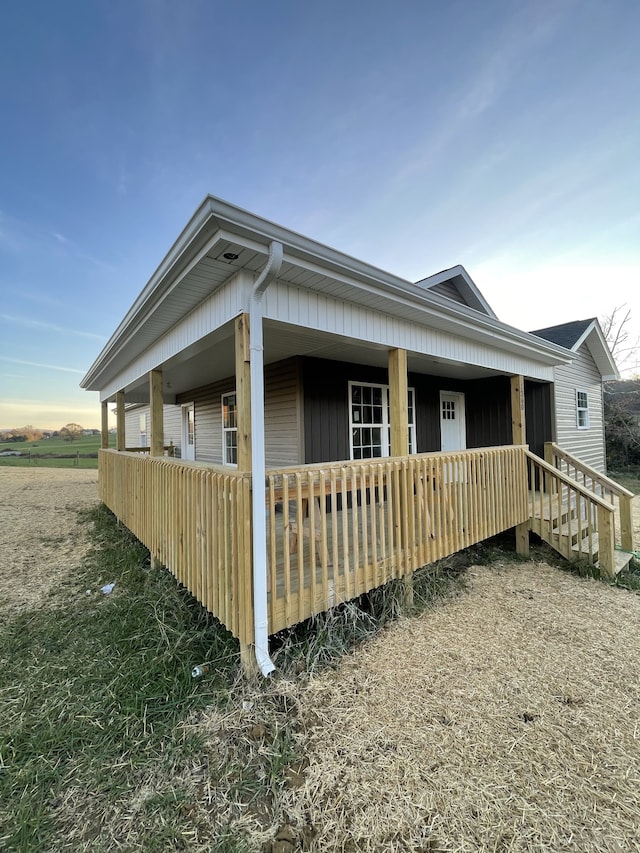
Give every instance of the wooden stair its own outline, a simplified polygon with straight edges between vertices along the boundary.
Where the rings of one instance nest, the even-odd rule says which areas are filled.
[[[605,476],[583,464],[551,442],[545,446],[545,460],[527,451],[529,470],[529,528],[569,561],[586,561],[599,568],[606,576],[613,577],[628,565],[633,555],[633,540],[631,502],[633,494]],[[617,532],[620,538],[616,543]]]
[[[552,509],[550,500],[546,499],[541,502],[539,498],[533,501],[535,507],[529,521],[529,528],[564,557],[573,562],[584,560],[599,568],[599,548],[600,538],[594,522],[587,518],[579,518],[575,504],[570,508],[565,502],[558,513],[557,507]],[[615,564],[614,569],[615,574],[625,569],[633,554],[617,549],[614,553]],[[542,502],[542,515],[539,507]]]

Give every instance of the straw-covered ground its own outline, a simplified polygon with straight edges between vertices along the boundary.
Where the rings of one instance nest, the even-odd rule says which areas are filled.
[[[70,571],[78,566],[87,548],[86,538],[77,523],[77,508],[88,507],[97,501],[97,471],[92,470],[47,468],[43,467],[23,468],[0,467],[0,609],[27,609],[45,602],[49,594],[58,584],[66,582]]]
[[[190,714],[178,726],[186,739],[195,733],[203,739],[200,753],[178,762],[173,781],[149,765],[148,772],[112,809],[103,809],[93,849],[146,849],[144,802],[157,803],[158,791],[180,809],[180,845],[173,839],[164,849],[284,852],[300,851],[442,851],[511,851],[601,851],[627,853],[640,847],[640,598],[635,592],[579,577],[541,562],[500,562],[468,569],[466,589],[412,618],[401,618],[328,669],[231,689],[229,701]],[[81,559],[87,547],[71,507],[96,501],[95,473],[83,471],[0,469],[0,608],[48,607],[49,593]],[[58,849],[86,849],[80,826],[67,832],[78,841]],[[634,521],[638,540],[640,508],[635,500]],[[224,828],[226,846],[215,846]]]

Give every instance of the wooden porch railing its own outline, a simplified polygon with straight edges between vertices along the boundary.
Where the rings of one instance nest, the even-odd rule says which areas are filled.
[[[529,504],[530,528],[566,558],[572,561],[583,559],[598,565],[605,574],[612,577],[616,572],[615,529],[614,506],[605,499],[554,466],[527,450],[529,469]]]
[[[528,520],[526,447],[509,446],[452,453],[421,454],[416,456],[315,465],[267,471],[267,544],[269,567],[269,632],[273,633],[377,587],[468,546]]]
[[[632,514],[632,501],[634,494],[608,477],[577,459],[552,442],[546,442],[545,447],[545,461],[579,483],[585,488],[601,497],[610,504],[616,506],[616,498],[619,511],[620,547],[624,550],[631,553],[634,549]]]
[[[99,450],[99,490],[101,499],[150,551],[151,555],[167,567],[182,584],[243,643],[253,643],[252,565],[251,553],[251,477],[228,468],[112,450]]]

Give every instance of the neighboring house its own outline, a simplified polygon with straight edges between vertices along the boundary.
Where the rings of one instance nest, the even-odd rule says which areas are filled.
[[[529,529],[535,530],[569,558],[589,558],[611,574],[615,571],[613,508],[582,485],[573,484],[538,458],[553,438],[553,384],[577,356],[565,347],[501,323],[461,265],[412,283],[208,195],[201,204],[82,381],[82,387],[101,392],[104,448],[100,454],[100,496],[149,548],[153,559],[169,568],[239,639],[245,664],[254,652],[263,673],[271,670],[267,636],[399,576],[408,581],[414,569],[515,526],[519,553],[527,553]],[[163,456],[169,412],[181,412],[182,460]],[[150,455],[126,453],[129,417],[139,436],[142,413]],[[571,505],[580,507],[579,537],[562,531],[561,500],[564,494]],[[117,403],[117,450],[107,450],[107,408]]]
[[[574,359],[568,364],[556,366],[554,370],[553,397],[553,438],[562,448],[602,473],[606,473],[606,455],[603,404],[603,382],[620,378],[618,371],[597,319],[591,318],[536,330],[532,334],[564,347],[574,353]]]

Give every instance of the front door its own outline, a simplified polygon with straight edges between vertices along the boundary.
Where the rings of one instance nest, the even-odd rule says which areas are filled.
[[[182,406],[182,438],[181,457],[186,460],[195,460],[195,419],[194,404],[190,403]]]
[[[456,451],[466,449],[465,401],[464,394],[459,392],[450,392],[440,391],[440,398],[441,451]]]

